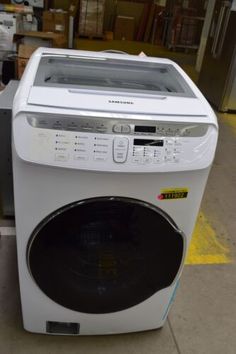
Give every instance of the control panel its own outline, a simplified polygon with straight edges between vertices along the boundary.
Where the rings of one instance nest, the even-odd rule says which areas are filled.
[[[34,114],[26,116],[22,115],[20,119],[15,119],[13,123],[13,131],[18,131],[14,136],[16,148],[20,157],[28,161],[55,166],[90,170],[107,171],[132,172],[177,171],[185,169],[201,168],[206,167],[213,158],[210,147],[212,141],[215,137],[213,126],[206,124],[160,122],[152,121],[148,123],[144,121],[121,122],[117,119],[106,119],[83,118],[76,120],[72,118],[45,117]]]
[[[114,137],[98,135],[89,136],[89,134],[77,134],[56,131],[54,134],[50,132],[34,130],[33,134],[34,144],[32,141],[32,149],[39,150],[42,155],[43,151],[47,155],[54,152],[54,161],[68,162],[71,158],[75,161],[82,162],[105,162],[111,159],[114,163],[121,164],[128,162],[137,165],[143,165],[167,163],[179,163],[184,152],[185,144],[179,138],[148,139],[140,138],[129,139],[123,136],[119,136]]]
[[[29,124],[33,127],[47,129],[59,129],[67,131],[86,132],[92,133],[115,134],[135,135],[162,136],[183,136],[196,137],[205,136],[207,128],[206,124],[167,123],[167,122],[138,120],[126,121],[122,119],[122,124],[120,119],[105,119],[93,117],[66,117],[68,116],[59,117],[51,114],[50,117],[42,115],[28,115],[27,118]]]

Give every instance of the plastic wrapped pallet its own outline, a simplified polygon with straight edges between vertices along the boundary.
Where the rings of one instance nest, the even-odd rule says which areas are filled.
[[[102,37],[103,33],[103,29],[104,13],[105,0],[81,0],[80,5],[79,29],[79,36],[98,37]]]

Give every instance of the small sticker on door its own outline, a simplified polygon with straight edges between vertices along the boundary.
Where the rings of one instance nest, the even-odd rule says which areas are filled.
[[[177,187],[179,188],[169,188],[161,189],[161,192],[157,197],[158,200],[165,200],[182,199],[187,198],[188,194],[188,188],[182,187],[184,188],[181,188]]]

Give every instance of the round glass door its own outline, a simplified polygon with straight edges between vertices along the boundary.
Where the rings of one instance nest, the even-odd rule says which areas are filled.
[[[183,234],[179,231],[171,219],[159,209],[152,205],[141,201],[128,198],[110,197],[89,199],[68,205],[52,213],[36,227],[29,241],[27,252],[27,259],[29,271],[39,287],[47,296],[60,305],[73,310],[86,313],[109,313],[123,310],[138,304],[147,299],[159,290],[172,284],[180,268],[182,262],[184,246]]]

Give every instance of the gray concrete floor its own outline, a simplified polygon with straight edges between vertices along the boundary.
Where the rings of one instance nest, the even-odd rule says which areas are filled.
[[[236,239],[235,232],[236,228],[235,209],[236,191],[235,187],[236,181],[236,115],[219,115],[220,135],[215,162],[211,172],[202,204],[202,209],[216,232],[218,239],[228,243],[231,252],[232,262],[228,264],[198,265],[189,265],[185,267],[175,301],[163,330],[123,335],[96,337],[65,337],[33,334],[25,332],[22,326],[16,260],[16,245],[14,236],[3,236],[0,242],[0,354],[68,354],[72,353],[93,354],[119,353],[178,354],[236,354],[236,307],[235,303],[236,295],[236,268],[235,261],[236,249],[235,245]],[[0,220],[0,226],[12,225],[12,221]]]

